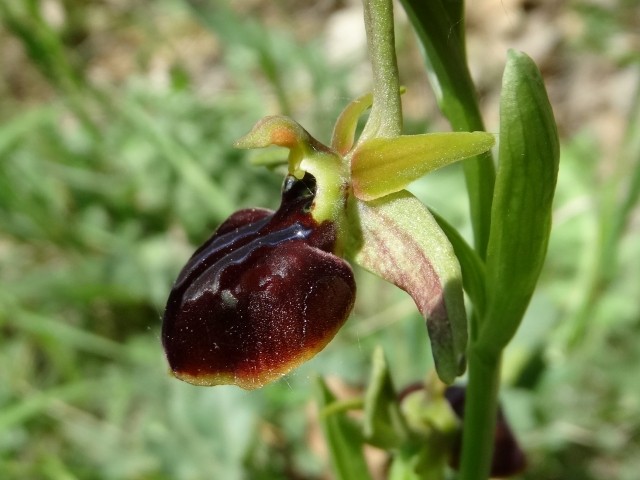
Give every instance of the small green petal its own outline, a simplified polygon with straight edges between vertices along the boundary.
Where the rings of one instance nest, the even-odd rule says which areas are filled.
[[[360,200],[372,200],[402,190],[411,182],[432,171],[468,157],[474,156],[487,151],[493,146],[495,140],[493,135],[485,132],[450,132],[403,136],[392,138],[377,138],[366,141],[357,147],[353,155],[351,166],[354,193]]]
[[[352,225],[354,242],[347,252],[358,264],[409,293],[426,319],[437,372],[444,383],[450,383],[463,372],[467,337],[467,323],[463,297],[460,266],[450,243],[427,208],[406,190],[366,203],[355,199],[349,204],[348,217],[355,220]]]
[[[348,104],[339,116],[334,128],[331,145],[332,149],[341,155],[346,155],[352,148],[354,144],[355,134],[360,116],[368,109],[372,107],[373,101],[373,93],[367,93]],[[406,88],[401,85],[400,90],[401,95],[406,92]]]
[[[331,144],[332,148],[341,155],[345,155],[353,146],[356,128],[359,118],[373,103],[373,97],[371,93],[367,93],[347,105],[340,115],[334,127]]]

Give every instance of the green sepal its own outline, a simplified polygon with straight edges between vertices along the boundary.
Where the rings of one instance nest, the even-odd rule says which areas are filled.
[[[270,146],[278,146],[288,148],[290,152],[288,157],[289,173],[296,174],[300,168],[300,164],[302,160],[315,152],[330,153],[329,149],[310,135],[305,129],[292,119],[284,116],[267,116],[256,123],[250,132],[235,142],[233,147],[244,149],[264,148]]]
[[[467,339],[467,322],[464,304],[460,266],[450,243],[427,208],[409,192],[401,191],[370,202],[351,199],[347,211],[352,243],[348,244],[346,253],[359,265],[409,293],[426,320],[437,372],[443,382],[450,383],[465,370],[465,354]]]
[[[382,449],[390,449],[397,448],[407,440],[408,432],[404,419],[400,410],[397,397],[383,351],[381,347],[377,347],[374,351],[372,361],[372,370],[367,390],[365,395],[363,432],[367,442]]]
[[[503,78],[500,108],[500,133],[499,160],[486,265],[488,294],[487,311],[481,325],[479,344],[485,351],[497,353],[506,345],[516,331],[530,301],[544,261],[551,227],[552,204],[559,166],[559,146],[556,125],[541,75],[533,61],[527,55],[511,50],[509,54]]]
[[[332,405],[336,402],[336,398],[322,379],[318,377],[318,394],[320,410],[319,419],[329,450],[330,455],[334,468],[333,470],[338,480],[346,480],[359,479],[366,480],[371,479],[363,453],[363,446],[364,440],[359,427],[342,411],[330,411]]]
[[[426,174],[442,167],[471,156],[477,155],[490,150],[495,142],[494,135],[484,132],[444,132],[401,136],[393,138],[376,138],[363,142],[354,150],[351,165],[353,189],[355,196],[362,200],[372,200],[406,188],[408,184]]]

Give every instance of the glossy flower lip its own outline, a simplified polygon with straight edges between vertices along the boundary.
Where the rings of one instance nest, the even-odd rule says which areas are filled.
[[[330,222],[317,223],[310,214],[315,194],[315,179],[307,173],[300,181],[291,175],[286,178],[280,208],[275,212],[262,209],[242,210],[233,214],[189,260],[176,281],[169,298],[163,321],[163,343],[172,372],[180,379],[196,385],[234,384],[246,389],[254,389],[279,378],[320,351],[332,338],[348,317],[355,299],[355,283],[350,265],[332,253],[336,240],[335,226]]]

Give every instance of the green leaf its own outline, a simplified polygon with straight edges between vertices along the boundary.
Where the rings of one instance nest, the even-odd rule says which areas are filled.
[[[482,130],[483,125],[478,106],[476,91],[467,66],[462,41],[458,34],[463,28],[464,18],[452,19],[447,8],[449,2],[434,0],[427,2],[420,0],[400,0],[407,13],[425,50],[429,80],[433,85],[440,108],[456,130]]]
[[[347,246],[347,252],[358,264],[409,293],[426,320],[437,372],[444,383],[450,383],[464,371],[464,362],[467,338],[467,324],[462,289],[460,266],[450,243],[427,208],[408,191],[401,191],[370,202],[365,202],[353,199],[348,206],[348,216],[352,230],[353,244]]]
[[[334,466],[335,478],[342,480],[362,479],[366,480],[371,478],[364,457],[362,448],[363,444],[362,435],[357,426],[343,412],[327,412],[336,399],[323,380],[319,377],[318,381],[320,410],[320,422],[328,445],[331,458]]]
[[[500,126],[499,165],[492,214],[492,222],[486,262],[488,291],[487,311],[480,332],[480,345],[488,351],[499,352],[514,334],[523,316],[535,287],[545,257],[551,225],[552,202],[557,178],[559,159],[559,147],[556,125],[541,75],[533,61],[523,53],[509,51],[503,80],[500,110]]]
[[[372,362],[372,370],[365,398],[364,409],[364,434],[368,443],[387,450],[398,447],[406,441],[408,434],[406,425],[398,404],[398,400],[383,351],[381,347],[377,347],[374,352]]]
[[[351,165],[354,194],[361,200],[372,200],[402,190],[411,182],[430,172],[460,160],[489,150],[495,142],[493,135],[483,132],[448,132],[401,136],[393,138],[376,138],[366,141],[359,145],[354,152]]]
[[[464,28],[463,8],[460,0],[449,1],[437,0],[400,0],[404,7],[424,49],[428,74],[440,108],[455,131],[471,131],[484,130],[475,88],[467,66],[462,35]],[[495,172],[492,157],[488,152],[479,156],[466,160],[463,164],[468,193],[476,247],[483,259],[488,239]]]
[[[446,11],[452,30],[458,42],[458,47],[462,52],[463,55],[466,59],[465,42],[464,0],[448,0],[442,4],[442,5]]]

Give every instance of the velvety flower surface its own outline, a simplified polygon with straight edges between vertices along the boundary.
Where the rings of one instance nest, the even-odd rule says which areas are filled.
[[[164,315],[162,337],[169,364],[175,376],[190,383],[201,385],[234,384],[247,389],[257,388],[283,375],[320,351],[332,338],[348,317],[355,299],[355,284],[350,265],[333,253],[336,243],[336,226],[330,221],[319,223],[310,214],[316,194],[316,179],[307,172],[301,180],[289,174],[284,181],[281,204],[277,212],[261,209],[249,209],[236,212],[220,226],[210,239],[196,251],[181,272],[171,292]]]

